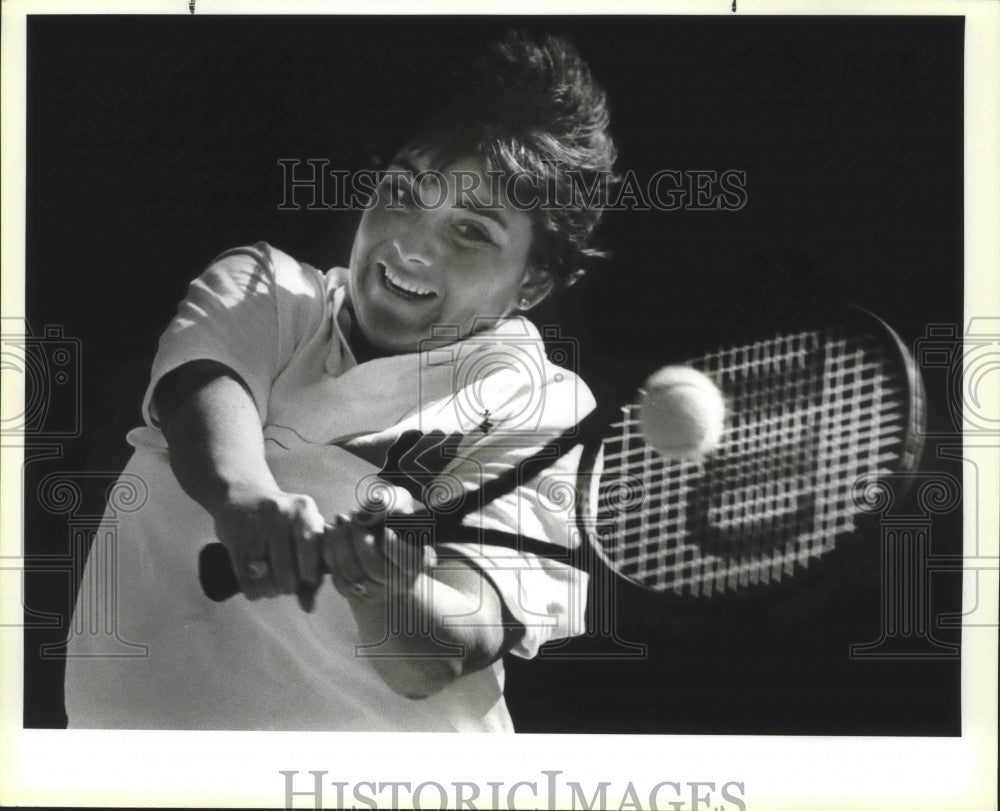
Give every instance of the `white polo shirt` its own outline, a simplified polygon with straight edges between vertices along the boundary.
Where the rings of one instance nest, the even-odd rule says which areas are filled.
[[[143,407],[147,425],[128,434],[135,451],[121,478],[140,492],[127,511],[110,502],[87,566],[70,638],[65,701],[71,728],[248,729],[403,731],[512,731],[504,699],[502,662],[464,677],[427,700],[402,699],[381,682],[368,660],[378,649],[363,649],[347,602],[329,584],[319,590],[314,612],[305,613],[292,595],[251,602],[240,596],[215,604],[203,595],[196,575],[199,549],[215,540],[209,515],[183,492],[170,470],[165,442],[151,410],[152,391],[164,374],[191,360],[212,359],[233,368],[249,386],[261,418],[270,468],[285,491],[311,494],[324,516],[357,509],[359,494],[402,448],[434,446],[433,437],[446,439],[438,453],[404,454],[393,474],[439,490],[475,489],[593,409],[592,395],[574,374],[547,361],[538,331],[524,318],[505,319],[458,343],[446,332],[420,352],[356,363],[344,338],[350,328],[345,270],[322,273],[263,243],[223,253],[194,283],[161,340]],[[558,562],[477,543],[451,544],[478,563],[527,632],[512,652],[530,658],[544,642],[582,632],[587,576]],[[467,523],[518,533],[564,546],[576,544],[571,517],[576,454],[569,454],[556,467],[489,505]],[[146,656],[107,657],[102,634],[85,631],[85,618],[114,608],[116,634],[123,641],[148,647]]]

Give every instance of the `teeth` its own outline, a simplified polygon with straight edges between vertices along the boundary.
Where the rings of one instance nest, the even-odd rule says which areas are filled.
[[[393,286],[400,288],[415,295],[424,296],[435,295],[435,291],[421,287],[412,282],[403,279],[397,276],[385,266],[382,266],[386,276]]]

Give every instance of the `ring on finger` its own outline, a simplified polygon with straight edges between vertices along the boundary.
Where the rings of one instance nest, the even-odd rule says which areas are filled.
[[[268,576],[270,570],[270,566],[268,561],[264,559],[253,559],[246,562],[244,569],[248,578],[252,580],[261,580]]]
[[[366,602],[371,601],[371,594],[370,590],[366,584],[360,582],[350,583],[349,589],[353,598]]]

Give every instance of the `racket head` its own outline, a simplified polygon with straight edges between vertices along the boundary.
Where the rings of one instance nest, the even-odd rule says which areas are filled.
[[[645,590],[680,600],[745,596],[801,582],[805,574],[831,562],[835,550],[856,530],[866,507],[865,494],[891,474],[914,470],[919,461],[923,437],[924,391],[918,369],[900,338],[885,322],[865,310],[849,306],[821,324],[760,330],[755,338],[734,341],[685,362],[708,376],[721,389],[728,409],[720,444],[698,460],[666,460],[644,442],[638,423],[638,393],[629,398],[605,434],[588,445],[581,468],[581,490],[590,494],[578,499],[578,520],[595,556],[613,572]]]

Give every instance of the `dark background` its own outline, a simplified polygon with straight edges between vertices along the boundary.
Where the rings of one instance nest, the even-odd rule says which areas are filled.
[[[564,335],[578,342],[578,367],[598,389],[624,363],[684,353],[743,322],[787,310],[822,309],[837,298],[855,301],[887,318],[910,346],[933,324],[962,324],[962,18],[371,18],[195,17],[31,17],[28,31],[27,318],[36,336],[52,325],[79,342],[77,376],[30,442],[25,472],[26,572],[25,726],[63,726],[59,651],[74,590],[71,568],[101,512],[104,489],[129,456],[124,433],[140,421],[139,407],[156,341],[191,279],[224,248],[264,240],[319,268],[346,263],[357,216],[348,212],[277,210],[283,194],[279,159],[327,158],[332,168],[361,169],[389,156],[429,109],[445,100],[447,67],[511,25],[570,34],[609,93],[621,168],[646,179],[659,169],[739,169],[747,172],[747,205],[738,212],[674,211],[612,213],[601,234],[612,258],[541,321],[559,318]],[[958,657],[852,660],[847,646],[879,638],[878,524],[863,533],[858,574],[819,580],[796,599],[691,609],[621,591],[613,602],[619,638],[648,645],[643,658],[618,658],[622,643],[591,635],[530,662],[510,662],[507,696],[519,730],[545,732],[954,735],[961,731]],[[69,515],[42,504],[38,489],[47,475],[75,476],[84,499]],[[930,430],[943,435],[955,431],[945,378],[928,374]],[[959,553],[961,514],[953,509],[931,521],[932,553]],[[954,576],[934,576],[930,617],[959,608],[960,581]],[[937,455],[933,438],[924,457],[926,472],[959,475]],[[58,415],[80,435],[64,440],[53,427]],[[957,632],[933,630],[939,641],[958,643]],[[918,638],[916,650],[943,650]]]

